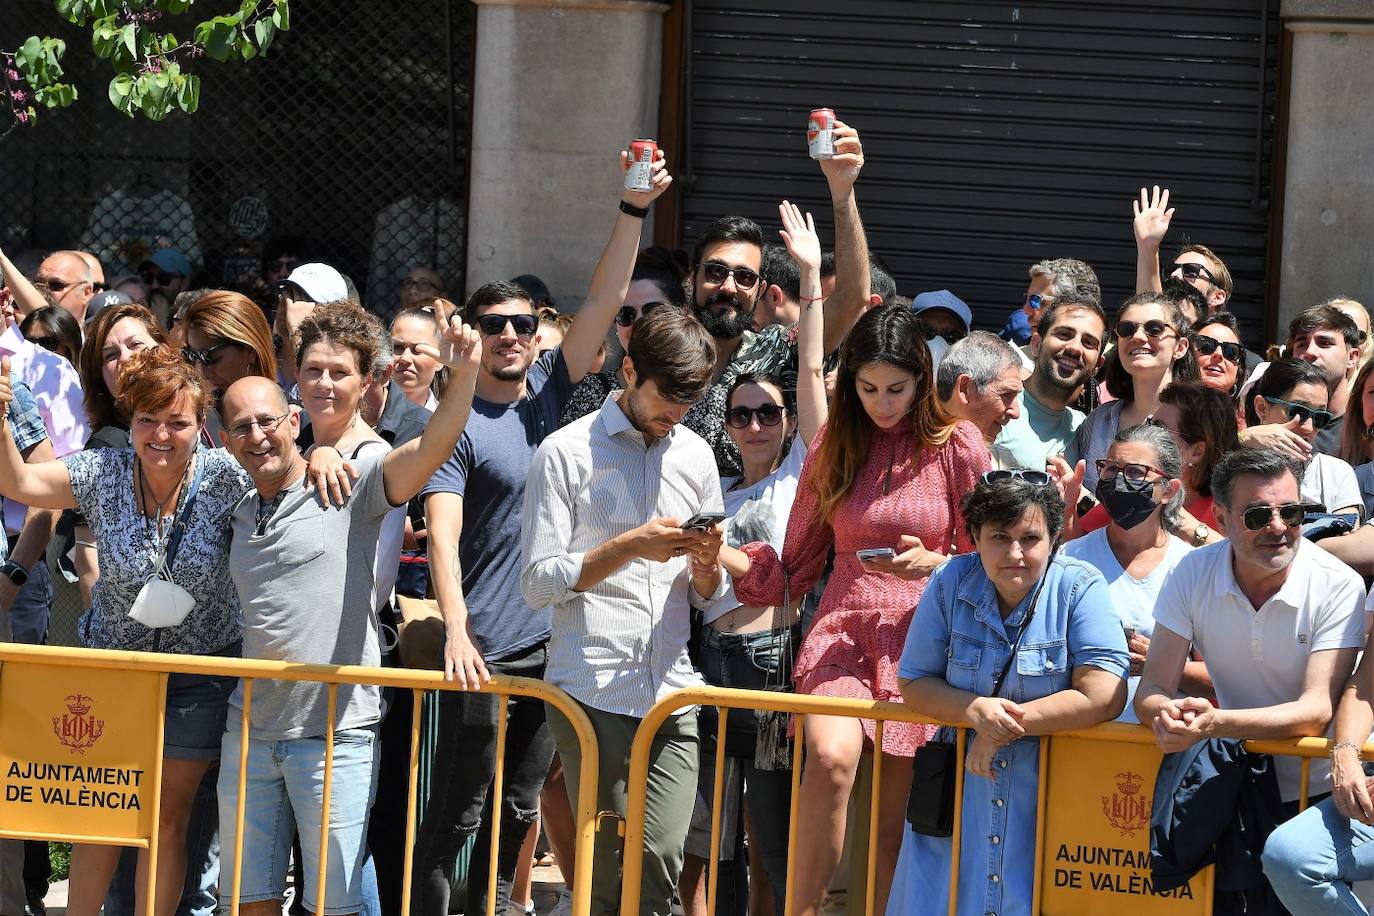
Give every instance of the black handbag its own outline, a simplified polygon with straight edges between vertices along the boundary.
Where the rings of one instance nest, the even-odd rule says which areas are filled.
[[[957,773],[962,763],[957,752],[957,728],[941,727],[935,738],[916,749],[913,759],[913,777],[907,805],[907,820],[914,832],[932,837],[951,837],[953,830]],[[1057,551],[1052,549],[1046,571],[1037,585],[1027,616],[1020,627],[1008,659],[995,682],[991,697],[999,695],[1017,655],[1021,641],[1034,615],[1038,599]]]

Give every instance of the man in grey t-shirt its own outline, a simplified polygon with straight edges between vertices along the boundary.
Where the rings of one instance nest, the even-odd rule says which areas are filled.
[[[233,513],[230,566],[245,618],[244,657],[305,663],[379,665],[374,600],[374,561],[383,517],[413,496],[452,452],[470,411],[481,340],[470,328],[441,316],[443,345],[432,353],[453,369],[453,377],[423,436],[379,457],[359,461],[354,489],[342,509],[323,508],[305,487],[305,461],[296,446],[300,418],[272,380],[251,376],[236,383],[224,393],[222,443],[249,473],[255,485]],[[380,716],[379,689],[373,686],[339,686],[331,722],[328,687],[315,682],[253,680],[250,704],[242,686],[230,703],[239,708],[250,705],[243,832],[236,836],[241,730],[234,715],[224,737],[220,782],[221,874],[232,874],[235,854],[242,854],[240,912],[248,916],[280,914],[292,833],[299,828],[306,881],[301,898],[310,912],[351,913],[360,910],[364,841],[376,776],[377,751],[374,730]],[[326,888],[317,888],[327,737],[333,735]]]

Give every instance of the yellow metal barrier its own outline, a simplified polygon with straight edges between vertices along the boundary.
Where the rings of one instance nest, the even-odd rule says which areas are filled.
[[[0,837],[140,847],[149,849],[148,893],[151,900],[156,868],[163,715],[169,674],[236,676],[243,679],[236,840],[231,881],[232,916],[238,913],[249,727],[254,682],[259,679],[316,682],[328,685],[329,719],[320,848],[327,851],[329,793],[332,789],[333,730],[339,685],[376,685],[413,691],[402,912],[409,912],[416,818],[421,699],[425,690],[457,690],[437,672],[393,668],[317,665],[212,657],[4,644],[0,645]],[[539,699],[566,715],[578,735],[582,757],[576,818],[576,865],[570,883],[573,916],[585,916],[589,911],[599,757],[594,732],[586,713],[561,690],[540,680],[495,676],[481,691],[500,695],[494,797],[500,798],[506,737],[505,714],[510,695]],[[500,818],[491,828],[488,916],[495,912]],[[324,893],[328,855],[321,853],[316,886]]]
[[[1203,869],[1183,888],[1169,892],[1154,891],[1149,880],[1149,826],[1153,788],[1161,754],[1148,727],[1106,722],[1089,729],[1042,736],[1032,913],[1060,916],[1210,913],[1214,886],[1213,868]],[[654,736],[668,718],[691,706],[716,706],[718,717],[707,913],[715,911],[724,774],[724,737],[729,710],[767,710],[795,713],[792,800],[789,822],[786,916],[793,912],[793,880],[806,715],[838,716],[876,720],[874,746],[880,746],[884,722],[910,722],[945,725],[898,704],[713,687],[680,690],[658,702],[643,719],[631,748],[624,846],[621,916],[635,916],[639,912],[649,756]],[[1324,757],[1330,744],[1326,739],[1308,739],[1246,742],[1250,752],[1303,757],[1301,807],[1306,807],[1310,759]],[[959,768],[951,852],[949,914],[956,914],[964,772]],[[874,755],[867,849],[876,848],[881,755]],[[875,856],[868,856],[864,913],[873,913],[875,893]],[[962,761],[967,729],[958,731],[958,753]],[[1374,756],[1374,740],[1364,750]]]

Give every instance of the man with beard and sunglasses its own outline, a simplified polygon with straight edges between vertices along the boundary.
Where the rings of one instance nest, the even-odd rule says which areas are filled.
[[[1239,449],[1224,457],[1213,472],[1214,511],[1225,540],[1194,550],[1181,560],[1160,593],[1154,612],[1155,624],[1134,706],[1140,722],[1152,727],[1158,746],[1167,753],[1181,751],[1208,737],[1268,740],[1324,735],[1365,638],[1364,584],[1354,571],[1302,537],[1303,508],[1299,494],[1300,468],[1280,453],[1266,449]],[[1206,660],[1216,699],[1179,695],[1181,677],[1193,646]],[[1285,756],[1274,761],[1280,795],[1291,817],[1302,791],[1300,759]],[[1315,802],[1330,791],[1330,762],[1313,760],[1307,791]]]
[[[520,542],[526,481],[537,447],[555,430],[574,387],[586,374],[627,295],[646,210],[672,183],[661,154],[648,192],[624,190],[609,242],[594,270],[589,291],[561,345],[539,357],[535,337],[539,325],[528,292],[510,281],[490,282],[478,288],[464,305],[463,320],[480,331],[483,349],[471,416],[452,456],[422,490],[429,535],[430,577],[445,624],[444,677],[472,689],[494,674],[543,678],[552,615],[546,606],[527,604],[520,587]],[[431,792],[417,828],[414,889],[416,916],[445,916],[449,910],[449,877],[465,838],[478,833],[470,873],[487,875],[492,815],[501,816],[496,913],[506,912],[519,850],[533,818],[554,751],[541,701],[512,697],[508,705],[503,798],[488,798],[496,766],[497,698],[491,694],[446,691],[440,694],[438,737]],[[464,913],[486,912],[487,881],[470,882]]]
[[[1016,402],[1017,414],[1006,423],[995,442],[1009,451],[1020,467],[1043,469],[1048,460],[1066,453],[1086,415],[1070,406],[1083,384],[1092,384],[1103,350],[1107,327],[1105,314],[1098,303],[1085,297],[1080,299],[1063,297],[1042,312],[1036,332],[1031,338],[1030,351],[1034,358],[1034,368]]]
[[[758,223],[744,217],[727,215],[708,225],[698,240],[692,261],[692,312],[716,341],[717,355],[711,386],[685,417],[683,424],[711,444],[721,476],[739,476],[742,472],[738,451],[725,428],[726,400],[731,383],[742,373],[780,377],[788,390],[795,389],[797,354],[794,331],[777,323],[753,332],[756,310],[768,287],[761,275],[765,236]],[[824,303],[824,352],[832,353],[870,302],[869,252],[853,189],[865,160],[857,130],[836,120],[834,158],[819,161],[830,190],[835,222],[835,289]]]

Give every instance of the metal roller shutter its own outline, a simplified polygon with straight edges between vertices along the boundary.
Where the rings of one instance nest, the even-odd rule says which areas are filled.
[[[1252,0],[1128,4],[1112,0],[913,2],[906,0],[849,0],[841,5],[810,0],[694,0],[689,9],[682,238],[689,243],[717,215],[742,212],[776,228],[776,202],[785,197],[803,202],[829,221],[828,198],[818,171],[807,158],[804,131],[808,110],[827,106],[861,130],[869,160],[857,191],[873,249],[888,261],[904,294],[948,286],[972,305],[978,326],[996,329],[1022,300],[1028,266],[1044,257],[1074,256],[1090,262],[1099,272],[1109,313],[1134,290],[1134,255],[1130,201],[1143,183],[1170,186],[1177,211],[1163,255],[1169,259],[1185,235],[1215,249],[1236,278],[1233,302],[1251,345],[1261,342],[1278,12]]]

